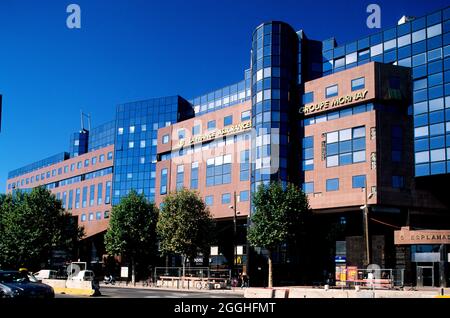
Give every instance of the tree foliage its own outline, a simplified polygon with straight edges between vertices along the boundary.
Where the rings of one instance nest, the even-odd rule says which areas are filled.
[[[272,287],[272,265],[271,252],[281,244],[290,239],[295,239],[297,235],[303,227],[307,215],[310,210],[308,200],[303,191],[293,184],[288,184],[285,190],[280,182],[273,182],[268,185],[261,184],[253,196],[253,203],[255,210],[251,217],[251,225],[248,231],[247,237],[250,244],[255,247],[262,247],[269,251],[268,259],[269,267],[269,287]]]
[[[69,253],[73,252],[78,240],[83,237],[83,229],[79,227],[75,219],[62,208],[62,203],[49,191],[42,187],[38,187],[27,193],[16,191],[12,194],[4,195],[0,200],[0,265],[5,268],[16,268],[24,266],[30,269],[39,269],[42,264],[46,264],[53,250],[63,250]]]
[[[285,191],[280,182],[272,182],[267,186],[262,184],[258,188],[253,197],[253,203],[255,210],[251,218],[251,225],[248,232],[248,239],[250,244],[256,247],[262,247],[267,249],[271,249],[275,248],[287,240],[295,237],[302,225],[309,210],[309,204],[306,196],[303,191],[293,184],[288,184]]]
[[[105,236],[105,247],[107,252],[112,255],[121,255],[130,259],[133,264],[133,281],[134,279],[134,261],[138,260],[147,259],[156,254],[156,225],[158,218],[158,210],[156,206],[148,201],[143,194],[138,194],[133,190],[125,197],[121,201],[118,205],[113,207],[110,219],[109,227]]]
[[[174,253],[183,255],[192,258],[196,256],[199,251],[208,254],[210,245],[213,237],[213,221],[210,213],[204,202],[196,192],[186,189],[181,190],[168,194],[164,199],[161,209],[157,229],[160,240],[160,248],[163,253]]]

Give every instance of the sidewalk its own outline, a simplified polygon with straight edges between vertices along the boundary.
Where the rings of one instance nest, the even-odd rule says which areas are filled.
[[[115,285],[109,285],[111,284],[105,285],[104,283],[100,283],[100,290],[103,288],[125,288],[140,289],[160,291],[167,291],[190,292],[196,292],[205,293],[212,294],[210,293],[219,294],[229,294],[244,295],[245,289],[238,288],[230,289],[206,289],[188,288],[190,289],[184,288],[169,288],[165,287],[147,286],[143,286],[141,282],[137,282],[135,286],[132,285],[130,281],[127,286],[125,283],[118,283],[117,281]]]

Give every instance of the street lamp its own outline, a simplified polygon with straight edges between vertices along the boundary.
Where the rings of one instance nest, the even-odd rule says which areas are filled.
[[[368,196],[367,193],[367,180],[365,180],[365,184],[363,188],[364,190],[364,199],[365,205],[360,207],[360,209],[364,211],[363,217],[364,229],[364,234],[366,253],[366,260],[367,266],[371,263],[370,260],[370,249],[369,238],[368,219],[368,215],[369,211],[368,206],[368,199],[371,199],[375,193],[371,192]]]
[[[237,253],[236,241],[237,229],[237,215],[241,214],[240,213],[240,211],[237,211],[237,198],[236,191],[234,191],[233,198],[233,205],[230,205],[229,208],[232,209],[233,209],[233,241],[233,259],[232,268],[234,269]]]

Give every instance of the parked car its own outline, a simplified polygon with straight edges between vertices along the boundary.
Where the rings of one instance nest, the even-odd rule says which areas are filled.
[[[47,279],[56,279],[57,277],[57,272],[58,271],[54,270],[43,269],[33,274],[38,280]]]
[[[42,283],[34,282],[30,281],[28,274],[23,272],[17,271],[0,271],[0,298],[54,298],[55,294],[53,288],[50,286]]]
[[[93,271],[91,270],[82,270],[76,275],[71,277],[72,280],[88,281],[92,281],[95,280],[95,275]]]

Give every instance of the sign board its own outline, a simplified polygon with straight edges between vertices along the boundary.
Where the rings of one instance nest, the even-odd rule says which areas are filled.
[[[325,111],[331,108],[341,107],[346,105],[361,101],[366,99],[369,90],[365,90],[342,96],[338,97],[334,99],[331,99],[319,102],[306,105],[300,109],[300,113],[308,115],[320,112]]]
[[[241,255],[245,254],[243,252],[243,246],[241,245],[242,246],[237,246],[236,249],[236,253],[237,255]]]
[[[220,255],[218,253],[218,246],[211,246],[210,253],[211,256],[216,256]]]
[[[358,277],[358,270],[356,266],[351,266],[347,267],[347,280],[350,281],[356,281]]]
[[[247,121],[245,122],[241,122],[235,125],[221,129],[218,129],[209,133],[204,134],[196,136],[186,139],[180,139],[178,145],[180,147],[187,145],[195,144],[201,142],[212,140],[219,137],[235,134],[252,128],[252,121]]]
[[[121,267],[121,277],[124,278],[128,278],[129,276],[129,268],[127,267]]]
[[[335,256],[335,263],[346,263],[346,256]]]
[[[394,241],[395,245],[405,245],[428,244],[450,244],[450,230],[413,230],[411,231],[409,227],[402,227],[401,230],[394,232]]]

